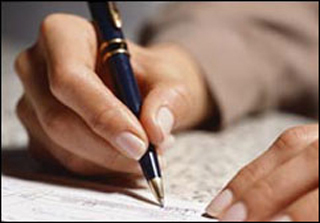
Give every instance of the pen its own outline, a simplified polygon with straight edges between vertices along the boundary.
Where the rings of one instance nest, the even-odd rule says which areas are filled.
[[[97,28],[102,42],[99,48],[102,60],[102,63],[107,64],[110,69],[118,98],[139,118],[142,101],[136,80],[135,79],[130,62],[130,57],[125,39],[122,30],[122,23],[120,15],[115,3],[108,1],[106,2],[88,2],[92,17]],[[164,192],[160,169],[157,154],[155,148],[152,144],[149,144],[147,151],[139,161],[145,177],[153,194],[162,208],[164,205]]]

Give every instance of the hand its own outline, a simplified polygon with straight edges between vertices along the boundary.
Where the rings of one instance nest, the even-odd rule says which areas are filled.
[[[308,125],[290,129],[283,133],[279,138],[267,152],[242,170],[239,173],[229,184],[211,203],[206,210],[208,214],[226,221],[261,221],[265,220],[282,221],[319,221],[319,140],[318,142],[319,129],[318,125]]]
[[[36,43],[18,56],[15,66],[19,77],[22,82],[25,92],[17,107],[17,112],[21,121],[26,128],[30,137],[30,149],[36,157],[46,162],[57,161],[71,171],[82,174],[100,174],[111,170],[132,173],[140,173],[137,162],[145,152],[150,141],[156,145],[160,151],[172,140],[171,131],[192,127],[200,123],[210,115],[211,105],[205,83],[196,64],[189,55],[177,46],[169,44],[159,45],[145,48],[129,43],[132,64],[143,98],[143,103],[140,121],[115,97],[108,68],[100,65],[97,51],[98,45],[97,38],[93,25],[87,21],[79,17],[63,14],[55,14],[46,18],[41,25],[39,37]]]

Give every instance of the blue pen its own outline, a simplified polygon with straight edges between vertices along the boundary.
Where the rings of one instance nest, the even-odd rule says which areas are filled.
[[[142,102],[138,86],[134,76],[130,61],[128,49],[122,30],[122,24],[119,12],[114,2],[88,2],[93,19],[97,26],[102,42],[100,47],[100,51],[103,63],[107,63],[112,75],[118,98],[139,118]],[[159,164],[157,154],[153,145],[149,144],[148,150],[139,161],[145,177],[147,180],[151,190],[162,208],[164,204],[164,193]]]

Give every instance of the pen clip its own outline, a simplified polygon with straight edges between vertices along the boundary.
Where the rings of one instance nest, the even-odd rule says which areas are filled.
[[[108,4],[108,8],[112,18],[112,21],[115,27],[119,29],[122,27],[122,22],[120,14],[115,2],[109,1]]]

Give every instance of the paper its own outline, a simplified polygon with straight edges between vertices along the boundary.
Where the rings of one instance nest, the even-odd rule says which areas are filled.
[[[116,189],[127,188],[127,180],[119,180],[119,176],[109,177],[108,181],[87,187],[85,183],[92,182],[88,179],[84,178],[83,182],[76,183],[72,177],[67,175],[62,178],[69,180],[71,184],[61,184],[44,180],[47,184],[39,183],[41,177],[55,176],[60,179],[61,173],[49,173],[38,167],[24,150],[2,150],[2,170],[5,175],[2,176],[2,220],[145,220],[208,220],[201,217],[206,206],[224,186],[236,173],[239,169],[263,152],[275,139],[281,132],[291,126],[305,122],[307,120],[276,114],[249,119],[223,132],[216,134],[205,132],[191,132],[177,136],[175,146],[166,152],[168,168],[162,171],[166,188],[166,209],[161,209],[148,201],[154,200],[151,194],[147,189],[143,191],[131,188],[132,195]],[[110,187],[108,192],[98,192],[100,187]],[[132,194],[142,195],[146,200],[136,199]],[[120,185],[125,181],[125,186]]]
[[[152,203],[145,202],[123,194],[117,193],[108,193],[98,192],[77,188],[71,188],[49,184],[18,179],[6,176],[2,176],[2,220],[27,220],[31,221],[46,220],[56,221],[93,220],[103,221],[108,220],[197,220],[204,221],[209,219],[202,217],[204,206],[195,202],[186,202],[175,199],[167,198],[165,208],[161,208]],[[148,197],[149,194],[141,190],[138,194]]]

